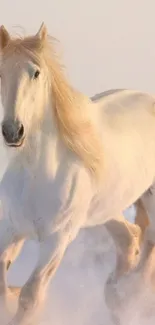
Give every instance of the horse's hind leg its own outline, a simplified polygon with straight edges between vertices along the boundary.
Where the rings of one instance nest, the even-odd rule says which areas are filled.
[[[128,272],[134,268],[137,264],[139,259],[140,244],[141,234],[141,230],[138,225],[132,224],[125,220],[124,216],[120,216],[119,218],[108,221],[105,225],[108,231],[112,237],[115,244],[116,250],[116,266],[115,270],[109,277],[105,285],[105,297],[106,303],[108,307],[112,312],[112,316],[113,316],[117,319],[115,312],[121,307],[121,302],[115,288],[118,279],[124,274]]]
[[[155,288],[155,269],[154,265],[155,257],[155,186],[152,186],[149,191],[146,192],[141,199],[142,199],[142,203],[145,210],[148,216],[149,222],[148,226],[145,232],[143,253],[139,264],[136,271],[140,271],[143,277],[143,280],[146,280],[147,283],[150,282],[153,288],[153,285]]]
[[[129,223],[124,217],[124,216],[119,217],[121,218],[111,220],[109,221],[105,224],[106,228],[112,237],[116,247],[117,257],[116,267],[115,274],[118,276],[129,271],[131,269],[136,265],[139,255],[140,248],[141,230],[139,226],[138,225]]]
[[[145,232],[149,224],[149,220],[148,215],[145,208],[143,203],[142,200],[143,199],[139,199],[135,204],[136,208],[136,212],[135,223],[136,224],[141,228],[141,234],[140,241],[142,244],[145,234]]]

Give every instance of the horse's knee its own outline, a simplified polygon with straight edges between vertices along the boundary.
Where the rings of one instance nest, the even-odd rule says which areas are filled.
[[[9,263],[13,263],[20,253],[24,243],[24,239],[22,239],[18,241],[11,245],[10,249],[8,251],[8,260],[11,262]]]

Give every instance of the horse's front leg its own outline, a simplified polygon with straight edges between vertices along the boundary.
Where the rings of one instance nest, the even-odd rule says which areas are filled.
[[[17,312],[15,316],[9,325],[26,325],[33,320],[37,311],[39,311],[39,307],[42,306],[45,296],[47,285],[49,281],[56,271],[61,261],[65,251],[70,241],[69,233],[55,233],[52,235],[43,242],[40,243],[40,247],[39,258],[36,267],[33,272],[31,276],[26,283],[22,289],[20,293]]]
[[[73,178],[73,184],[71,192],[71,195],[67,196],[66,206],[61,211],[62,214],[59,220],[55,220],[55,231],[50,236],[40,243],[40,252],[38,262],[31,276],[22,289],[19,298],[18,308],[14,318],[8,325],[28,325],[31,320],[34,320],[34,314],[38,311],[40,306],[44,300],[45,295],[48,283],[51,278],[55,273],[62,259],[66,249],[69,244],[76,236],[82,225],[84,225],[88,209],[92,195],[92,183],[89,174],[86,169],[80,167]],[[68,192],[68,182],[65,185]]]
[[[19,255],[24,243],[25,239],[22,239],[18,241],[11,245],[12,246],[8,249],[7,258],[7,271],[10,268],[11,264],[15,261],[18,256]]]
[[[8,220],[4,219],[1,219],[0,222],[0,297],[1,303],[6,306],[6,295],[7,291],[6,278],[6,273],[8,265],[9,255],[10,249],[12,245],[16,242],[17,242],[17,238],[11,224],[10,224]]]
[[[12,264],[16,259],[20,253],[24,243],[25,239],[22,239],[18,241],[11,245],[12,246],[8,249],[7,256],[6,266],[7,270],[9,269]],[[21,289],[20,287],[11,286],[7,287],[9,288],[9,293],[14,295],[17,296],[18,296]]]

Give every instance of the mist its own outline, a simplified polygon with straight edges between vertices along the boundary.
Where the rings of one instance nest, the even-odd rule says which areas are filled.
[[[115,248],[111,239],[104,226],[100,227],[95,227],[94,229],[82,230],[74,242],[70,245],[60,266],[55,276],[51,282],[49,287],[45,306],[40,315],[38,325],[48,325],[52,324],[57,325],[100,325],[104,324],[109,325],[114,325],[111,315],[105,304],[104,295],[104,285],[108,276],[115,266]],[[118,282],[117,289],[120,296],[123,300],[123,304],[120,311],[118,307],[118,315],[121,325],[153,325],[155,320],[155,312],[154,308],[155,300],[155,293],[150,289],[149,282],[143,280],[142,276],[138,273],[123,278]],[[21,254],[17,260],[10,269],[8,275],[8,284],[15,285],[23,285],[32,271],[37,259],[38,251],[38,247],[35,242],[29,241],[25,245]],[[127,219],[134,220],[134,209],[132,209],[125,212]],[[16,306],[16,299],[10,299],[10,309],[14,314]],[[4,320],[1,315],[2,325],[7,325],[6,320],[10,319],[10,315],[4,315]]]

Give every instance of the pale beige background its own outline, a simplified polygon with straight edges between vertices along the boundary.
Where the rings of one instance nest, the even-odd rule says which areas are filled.
[[[22,25],[26,32],[35,32],[44,19],[49,29],[50,33],[57,37],[61,42],[69,75],[75,86],[86,93],[90,95],[108,88],[119,87],[127,87],[148,91],[155,93],[155,0],[47,0],[0,0],[0,24],[3,23],[11,30],[13,25]]]
[[[47,25],[49,32],[59,39],[63,50],[65,63],[72,82],[79,89],[89,95],[111,88],[132,88],[155,93],[155,0],[34,0],[0,0],[0,24],[4,24],[10,30],[20,30],[12,27],[19,25],[23,26],[26,32],[35,33],[43,20]],[[102,325],[113,325],[110,320],[110,315],[104,303],[104,284],[108,273],[113,269],[115,260],[114,251],[110,251],[111,243],[110,239],[103,228],[82,232],[68,250],[64,259],[51,285],[43,318],[40,325]],[[17,262],[9,272],[9,283],[17,285],[24,283],[34,264],[37,256],[37,247],[30,242]],[[146,319],[139,317],[145,309],[142,303],[136,298],[136,302],[134,301],[131,309],[127,308],[127,315],[125,312],[125,325],[147,325],[154,324],[155,314],[151,321],[148,313]],[[7,156],[3,147],[0,131],[0,175],[2,175],[7,163]],[[145,302],[150,305],[149,299],[145,297]],[[143,287],[144,296],[145,291]]]

